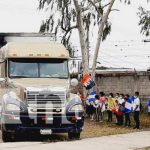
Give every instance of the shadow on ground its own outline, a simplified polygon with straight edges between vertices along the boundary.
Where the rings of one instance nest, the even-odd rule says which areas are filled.
[[[69,141],[67,134],[59,134],[45,135],[41,135],[37,133],[21,133],[16,135],[15,134],[15,138],[14,142],[43,142],[45,143],[50,142],[48,143],[53,142],[58,142],[65,141]],[[1,130],[0,132],[0,143],[1,143],[3,142],[1,138]]]
[[[55,142],[64,141],[68,140],[67,134],[58,134],[46,135],[42,135],[35,133],[31,133],[33,134],[24,134],[16,135],[16,139],[15,141],[17,142],[28,141],[43,142]]]

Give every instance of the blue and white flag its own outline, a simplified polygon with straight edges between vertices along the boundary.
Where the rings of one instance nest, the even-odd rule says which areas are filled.
[[[150,113],[150,98],[147,102],[148,109],[148,113]]]
[[[135,96],[131,96],[130,98],[132,101],[133,103],[135,99]]]
[[[125,113],[129,113],[133,111],[133,102],[132,98],[128,98],[125,104]]]
[[[147,106],[150,107],[150,98],[147,102]]]
[[[94,90],[92,91],[91,91],[88,97],[88,101],[91,102],[93,102],[95,99],[96,91]]]

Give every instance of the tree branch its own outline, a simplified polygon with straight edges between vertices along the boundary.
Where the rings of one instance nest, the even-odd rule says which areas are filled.
[[[92,1],[92,0],[88,0],[95,9],[100,17],[104,16],[101,14],[103,13],[101,13],[96,5],[97,4]]]
[[[92,67],[92,76],[93,80],[95,80],[95,76],[96,64],[98,55],[101,42],[103,33],[103,31],[105,24],[107,21],[109,15],[111,11],[113,5],[115,1],[116,0],[111,0],[110,4],[106,12],[106,14],[104,14],[103,18],[102,16],[102,21],[100,25],[99,26],[98,36],[97,39],[96,46],[94,54],[93,62]]]
[[[85,36],[85,31],[83,23],[82,13],[81,8],[78,2],[78,0],[74,0],[74,3],[77,15],[77,21],[79,36],[81,48],[82,57],[83,65],[83,75],[88,74],[89,72],[88,57],[87,50],[87,46]]]
[[[90,9],[90,5],[89,5],[85,8],[81,8],[81,11],[84,12]]]
[[[111,9],[111,11],[121,11],[118,9]]]
[[[103,6],[102,9],[103,9],[109,5],[110,5],[110,1],[109,3]]]
[[[66,30],[64,31],[66,31],[62,39],[63,41],[64,39],[70,31],[76,28],[78,28],[77,24],[76,26],[73,26]]]
[[[67,30],[63,27],[64,19],[64,15],[65,5],[63,5],[62,9],[62,13],[61,26],[62,30],[66,31]]]
[[[74,25],[76,26],[68,27],[70,28],[66,31],[69,31],[73,29],[78,28],[78,25]]]

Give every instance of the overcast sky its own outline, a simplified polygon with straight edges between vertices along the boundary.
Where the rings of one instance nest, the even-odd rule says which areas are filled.
[[[37,10],[38,6],[38,0],[0,0],[0,16],[1,20],[0,27],[0,32],[38,32],[41,22],[44,17],[44,13],[41,12]],[[125,39],[130,37],[131,39],[136,38],[140,36],[138,24],[137,9],[140,5],[145,7],[146,9],[150,8],[150,3],[148,4],[145,2],[148,0],[130,0],[132,1],[131,5],[124,5],[124,2],[120,3],[120,0],[116,0],[114,7],[115,9],[119,9],[121,11],[117,12],[117,11],[112,12],[110,18],[112,22],[112,32],[110,36],[109,35],[109,39]]]
[[[41,15],[43,14],[38,11],[37,10],[38,4],[38,0],[0,0],[0,16],[1,20],[0,25],[0,32],[38,32],[41,21],[43,16]]]
[[[118,49],[118,51],[115,51],[115,56],[116,57],[124,58],[128,59],[128,55],[131,57],[130,55],[134,55],[134,51],[135,49],[136,50],[135,55],[139,54],[140,56],[144,48],[146,52],[142,53],[146,55],[146,59],[150,54],[149,49],[150,46],[146,45],[146,46],[138,42],[140,41],[145,38],[145,37],[140,34],[140,29],[138,25],[139,18],[138,18],[137,14],[137,10],[139,6],[143,6],[147,9],[149,9],[150,7],[150,3],[147,4],[146,0],[130,0],[132,1],[131,5],[124,5],[124,3],[120,3],[120,0],[116,0],[114,7],[115,9],[119,9],[121,11],[113,11],[110,16],[110,19],[112,23],[112,31],[107,39],[103,44],[101,48],[102,50],[112,56],[103,56],[106,54],[100,52],[99,61],[101,61],[102,65],[114,67],[122,67],[141,68],[145,67],[146,68],[148,67],[150,63],[149,58],[144,61],[141,66],[141,62],[136,62],[137,58],[133,57],[130,61],[134,64],[123,62],[121,64],[121,61],[117,62],[113,60],[114,58],[112,55],[114,55],[114,50]],[[0,19],[1,17],[0,26],[0,32],[38,32],[41,23],[43,18],[45,17],[45,13],[41,12],[37,10],[38,6],[38,0],[0,0]],[[124,51],[124,50],[128,45],[128,50]],[[93,44],[95,40],[94,37],[92,42]],[[75,35],[75,40],[77,37],[79,35]],[[79,44],[75,43],[76,47]],[[134,45],[134,50],[132,52],[133,46]],[[138,49],[141,45],[141,49],[137,50]],[[91,57],[93,53],[94,52],[91,52]],[[94,48],[94,44],[93,45],[93,50]],[[123,46],[122,42],[124,42]],[[132,40],[132,45],[131,43]]]

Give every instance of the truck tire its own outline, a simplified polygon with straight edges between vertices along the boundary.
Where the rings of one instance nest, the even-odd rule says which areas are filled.
[[[79,140],[80,138],[80,132],[68,132],[68,138],[71,140]]]
[[[11,142],[15,141],[15,138],[14,133],[5,131],[3,128],[3,125],[1,129],[2,134],[2,138],[3,142]]]

